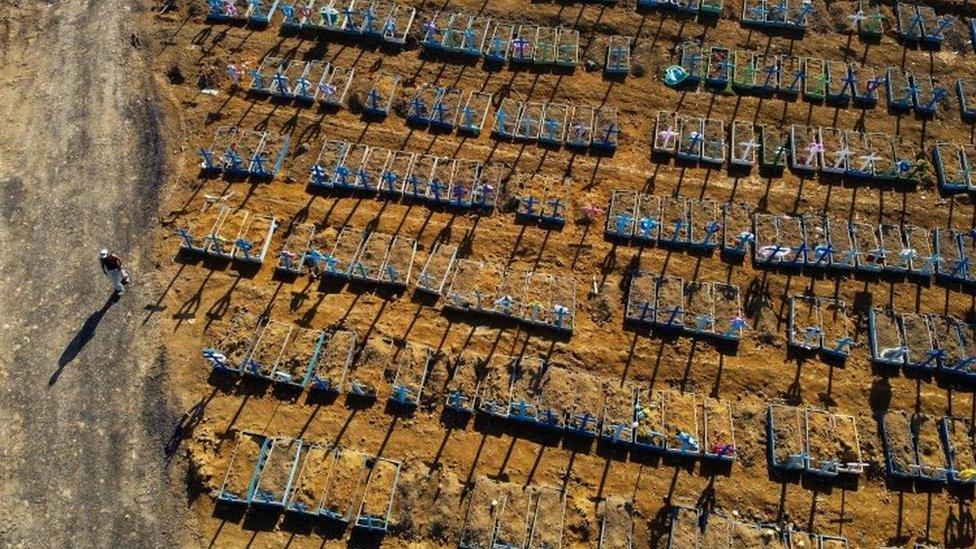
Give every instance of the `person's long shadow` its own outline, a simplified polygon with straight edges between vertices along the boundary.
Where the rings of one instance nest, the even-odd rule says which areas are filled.
[[[90,314],[80,329],[62,352],[58,360],[58,368],[50,377],[48,383],[49,387],[54,385],[57,381],[66,365],[73,361],[94,335],[96,329],[101,320],[110,307],[118,300],[114,295],[106,301],[100,309]]]

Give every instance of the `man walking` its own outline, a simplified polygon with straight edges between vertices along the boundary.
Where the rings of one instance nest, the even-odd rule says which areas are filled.
[[[111,253],[106,249],[102,249],[99,254],[100,258],[100,264],[103,271],[112,283],[114,288],[114,293],[117,297],[124,292],[124,285],[129,283],[129,274],[123,269],[121,259],[116,255]]]

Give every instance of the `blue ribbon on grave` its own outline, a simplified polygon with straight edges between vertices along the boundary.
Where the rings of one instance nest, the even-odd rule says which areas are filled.
[[[788,89],[794,90],[798,89],[798,86],[801,80],[805,79],[806,73],[805,69],[800,68],[794,71],[794,76],[792,81]]]
[[[494,304],[500,306],[502,314],[509,315],[514,301],[512,297],[507,295],[503,295],[503,296],[496,300]]]
[[[736,249],[744,250],[748,244],[755,244],[756,238],[754,234],[750,232],[744,231],[738,235],[736,243]]]
[[[639,220],[638,225],[641,235],[645,238],[651,238],[652,234],[656,228],[660,225],[659,221],[652,217],[644,217]]]
[[[343,187],[348,187],[352,186],[349,181],[350,170],[344,165],[340,165],[335,168],[335,181],[336,185]]]
[[[235,246],[241,251],[242,251],[246,259],[251,259],[251,251],[253,248],[253,244],[249,241],[242,238],[235,239]]]
[[[464,402],[468,399],[459,391],[453,391],[447,395],[447,405],[452,408],[459,409],[464,409]]]
[[[684,308],[679,306],[673,308],[669,317],[666,323],[669,326],[673,325],[675,320],[679,314],[682,314]]]
[[[393,390],[391,397],[392,400],[399,403],[404,404],[408,403],[409,399],[409,394],[407,388],[401,385],[396,385]]]
[[[737,315],[731,318],[729,327],[725,334],[728,336],[735,335],[739,335],[742,331],[748,328],[745,319],[741,315]]]
[[[834,250],[832,245],[828,243],[829,244],[822,244],[818,245],[814,248],[815,256],[815,264],[820,264],[827,263],[831,260]]]
[[[622,212],[616,216],[615,225],[616,232],[618,236],[623,236],[630,232],[630,228],[632,224],[632,215],[628,212]]]
[[[311,167],[310,171],[312,179],[312,184],[316,186],[325,186],[327,183],[326,177],[326,173],[322,166],[316,164]]]

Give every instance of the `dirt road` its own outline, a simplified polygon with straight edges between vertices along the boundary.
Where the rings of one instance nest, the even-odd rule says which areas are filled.
[[[155,295],[146,273],[162,164],[158,133],[138,38],[135,8],[123,0],[69,0],[54,2],[0,0],[0,159],[0,435],[0,537],[1,546],[172,546],[176,541],[178,503],[166,478],[176,466],[167,466],[164,447],[173,430],[173,418],[165,409],[161,364],[153,344],[152,326],[141,326],[142,308]],[[136,286],[116,304],[109,303],[110,286],[97,267],[97,250],[104,246],[118,251],[134,272]]]

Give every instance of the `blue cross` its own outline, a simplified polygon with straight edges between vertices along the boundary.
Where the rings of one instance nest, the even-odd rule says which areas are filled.
[[[229,168],[234,172],[239,172],[242,164],[242,160],[235,150],[229,147],[225,152],[225,161],[229,164]]]
[[[535,212],[535,207],[536,201],[534,197],[530,195],[522,199],[525,211],[525,215],[532,216],[536,215]]]
[[[935,104],[945,99],[948,95],[946,90],[942,88],[935,88],[933,91],[932,96],[930,100],[925,106],[926,109],[931,110],[935,109]]]
[[[257,175],[266,175],[267,173],[264,166],[264,158],[260,153],[255,153],[251,159],[251,167],[250,171]]]
[[[413,196],[420,196],[420,186],[423,182],[423,180],[415,175],[411,174],[408,179],[408,183],[410,184],[412,191]]]
[[[489,55],[496,57],[502,57],[505,55],[506,47],[505,42],[502,38],[498,37],[493,37],[490,46],[489,51]]]
[[[743,317],[737,315],[730,320],[730,324],[726,334],[728,336],[734,335],[738,336],[741,332],[748,327]]]
[[[638,303],[639,313],[639,320],[644,320],[648,319],[651,315],[652,311],[652,306],[650,302],[645,300]]]
[[[804,334],[803,345],[808,348],[817,347],[819,346],[819,340],[823,333],[821,326],[809,326],[804,329]]]
[[[804,3],[800,10],[798,12],[797,17],[795,20],[795,24],[799,26],[805,25],[806,16],[810,13],[814,11],[812,4]]]
[[[910,81],[908,85],[903,88],[906,93],[909,101],[915,102],[919,93],[919,89],[917,85],[914,81]]]
[[[370,182],[371,178],[365,167],[360,167],[357,171],[357,180],[361,187],[367,190],[371,188]]]
[[[208,5],[210,6],[211,12],[211,16],[216,17],[222,16],[224,13],[223,8],[224,4],[223,0],[207,0]]]
[[[362,29],[366,32],[375,32],[375,21],[376,17],[374,12],[371,7],[363,10],[363,16],[364,20],[363,22]]]
[[[498,127],[498,133],[503,134],[507,134],[506,126],[506,122],[508,118],[507,114],[504,110],[500,108],[496,113],[495,117],[496,119],[496,124]]]
[[[968,256],[964,256],[956,261],[951,272],[951,276],[956,277],[961,272],[963,278],[968,278],[968,275],[971,264],[971,260]]]
[[[704,139],[703,135],[699,132],[693,132],[689,137],[690,141],[689,145],[685,152],[694,154],[698,146]]]
[[[235,244],[236,248],[242,251],[246,259],[251,259],[251,251],[253,248],[253,244],[249,241],[242,238],[235,239]]]
[[[679,306],[673,308],[669,317],[666,323],[669,326],[673,325],[677,316],[683,313],[683,308]]]
[[[433,177],[429,183],[429,189],[433,195],[434,200],[439,202],[441,199],[441,192],[444,187],[439,178]]]
[[[470,130],[476,128],[474,120],[474,111],[473,107],[469,106],[465,106],[462,113],[463,119],[463,123],[464,127]]]
[[[850,88],[852,95],[856,89],[856,76],[854,72],[849,68],[844,79],[844,83],[839,93],[841,96]]]
[[[835,352],[842,353],[846,354],[851,346],[855,343],[852,337],[845,337],[837,340],[834,350]]]
[[[556,133],[559,129],[560,125],[559,121],[553,118],[549,118],[545,118],[543,123],[545,130],[545,137],[550,140],[554,140],[558,137]]]
[[[816,246],[814,250],[816,259],[815,263],[817,264],[828,263],[831,259],[834,252],[834,249],[832,245],[828,243],[829,244],[823,244]]]
[[[616,123],[611,123],[606,127],[604,131],[603,136],[601,143],[606,146],[616,142],[616,139],[620,132],[619,128]]]
[[[353,265],[353,272],[359,273],[360,277],[367,279],[370,278],[369,271],[365,265],[362,261],[356,261]]]
[[[327,184],[326,177],[326,172],[320,165],[316,164],[311,167],[310,171],[312,179],[312,184],[316,186],[324,186]]]
[[[398,176],[391,170],[387,170],[383,172],[381,177],[383,184],[387,187],[389,191],[393,192],[397,191],[396,190],[395,186],[398,180]]]
[[[419,118],[427,118],[427,108],[425,103],[419,95],[413,98],[411,108],[413,112],[412,116]]]
[[[215,349],[211,348],[205,348],[202,353],[204,358],[212,363],[214,368],[223,369],[228,369],[226,360],[226,356]]]
[[[564,207],[561,201],[557,196],[548,200],[547,202],[551,207],[551,217],[555,219],[560,219],[563,217],[560,213],[560,210]]]
[[[926,358],[919,366],[925,366],[934,361],[937,364],[945,359],[945,351],[941,349],[932,349],[928,351]]]
[[[310,98],[311,94],[309,93],[310,91],[311,82],[303,77],[296,80],[296,87],[297,91],[296,94],[302,97]]]
[[[611,50],[610,61],[610,68],[615,70],[620,69],[625,69],[627,62],[626,56],[627,54],[627,49],[620,46],[616,46]]]
[[[183,247],[187,248],[194,249],[193,238],[189,231],[185,228],[176,228],[175,233],[181,237],[183,241]]]
[[[287,88],[288,82],[288,78],[284,76],[283,72],[276,72],[273,78],[274,83],[275,87],[280,95],[285,95],[289,93]]]
[[[335,184],[339,186],[345,187],[349,187],[353,185],[349,181],[350,171],[346,165],[340,165],[335,168]]]
[[[392,265],[387,265],[385,269],[386,274],[390,282],[395,283],[399,280],[399,275],[398,271],[396,267]]]
[[[395,20],[391,17],[386,21],[382,30],[382,34],[387,37],[396,37],[396,24]]]
[[[758,0],[759,4],[751,7],[747,10],[751,13],[751,19],[754,21],[765,21],[766,12],[767,12],[764,1],[762,0]]]
[[[284,23],[289,24],[293,24],[295,21],[295,17],[296,11],[293,5],[289,5],[285,4],[280,6],[284,19]]]
[[[203,149],[201,148],[198,153],[203,159],[203,168],[209,170],[218,168],[214,163],[213,152],[207,149]]]
[[[742,250],[749,244],[755,244],[756,238],[754,234],[749,232],[743,232],[738,235],[736,242],[735,249]]]
[[[445,115],[449,109],[444,105],[443,101],[438,101],[440,102],[435,103],[434,110],[436,114],[435,119],[440,123],[445,123]]]
[[[460,205],[463,204],[464,200],[468,193],[467,189],[462,185],[456,185],[452,188],[451,193],[453,196],[453,200],[456,205]]]
[[[652,217],[644,217],[639,220],[638,225],[642,236],[646,238],[651,238],[652,234],[655,230],[661,223]]]
[[[774,65],[770,65],[765,68],[765,74],[764,87],[768,87],[774,75],[778,75],[780,71],[778,66],[774,61]]]
[[[369,108],[374,111],[382,111],[379,106],[379,102],[382,97],[375,87],[368,92],[368,100]]]
[[[788,89],[796,89],[798,85],[801,80],[805,79],[806,71],[801,68],[794,71],[794,77]]]
[[[448,407],[456,409],[465,409],[464,404],[468,399],[459,391],[452,391],[447,398],[447,403]]]
[[[630,229],[632,222],[632,215],[628,212],[622,212],[616,216],[615,224],[617,236],[622,236],[631,232]]]
[[[265,90],[264,78],[262,73],[255,69],[249,72],[253,79],[251,88],[258,91],[262,91]]]
[[[560,329],[563,326],[565,317],[569,316],[572,313],[568,307],[556,304],[553,308],[553,311],[556,317],[555,322],[555,326]]]
[[[716,220],[713,220],[708,223],[704,227],[706,234],[703,240],[703,244],[708,245],[721,228],[721,224]]]
[[[464,35],[462,47],[465,49],[472,50],[475,46],[475,41],[476,35],[473,27],[469,25],[464,31]]]
[[[205,241],[209,242],[214,252],[218,255],[224,255],[223,247],[224,239],[219,235],[211,233],[206,236]]]
[[[354,16],[356,12],[351,5],[344,8],[343,12],[345,19],[345,30],[354,29]]]
[[[951,16],[946,15],[938,20],[938,27],[935,33],[930,36],[938,40],[942,40],[943,36],[943,32],[955,21]]]

